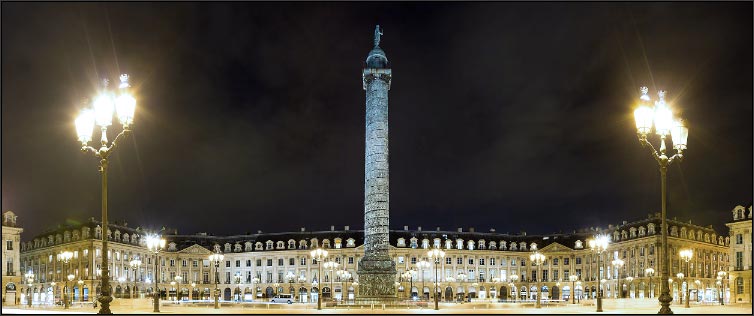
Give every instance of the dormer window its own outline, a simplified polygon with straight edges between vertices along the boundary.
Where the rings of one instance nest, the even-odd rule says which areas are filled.
[[[521,251],[526,251],[526,243],[524,242],[520,242],[519,245]]]
[[[310,242],[311,248],[318,248],[319,245],[318,240],[317,238],[312,238]]]
[[[583,247],[583,242],[581,240],[577,240],[575,243],[575,249],[582,249]]]
[[[398,238],[397,241],[397,247],[403,247],[407,246],[405,244],[405,239],[403,238]]]
[[[517,249],[517,243],[515,242],[511,242],[510,250],[512,251],[516,251]],[[503,244],[505,243],[504,241]]]
[[[503,250],[507,250],[507,242],[505,241],[500,241],[500,249]]]
[[[497,243],[494,241],[490,241],[489,246],[489,250],[496,250],[497,248]]]
[[[439,248],[437,249],[441,248],[441,239],[439,238],[434,238],[433,243],[433,247],[435,248]]]
[[[414,237],[413,236],[410,240],[410,246],[412,249],[416,249],[418,246],[418,239]]]
[[[349,238],[348,240],[347,238],[347,242],[346,247],[353,247],[357,246],[355,244],[355,239],[351,238]],[[405,243],[404,241],[404,245],[405,247]]]
[[[655,234],[656,233],[655,230],[655,224],[653,223],[649,223],[647,227],[648,229],[648,234],[651,235]]]
[[[170,242],[168,247],[168,251],[176,251],[177,249],[177,244],[174,242]]]
[[[530,248],[533,251],[537,250],[537,244],[535,243],[531,243]]]
[[[276,244],[276,249],[285,249],[285,242],[283,241],[278,241]]]
[[[261,242],[256,242],[255,245],[255,250],[263,250],[263,243]]]
[[[467,246],[468,250],[474,250],[475,244],[476,243],[472,240],[470,240],[467,242]]]
[[[423,239],[422,242],[422,248],[424,249],[428,249],[429,247],[429,240],[427,239]]]
[[[234,252],[240,252],[242,251],[242,247],[240,243],[235,243],[234,246]]]
[[[456,248],[459,250],[463,250],[463,239],[460,239],[460,238],[456,240]]]
[[[122,237],[122,241],[125,243],[129,243],[130,241],[130,237],[128,233],[124,233]],[[76,237],[75,235],[78,235],[76,234],[73,235]]]
[[[479,240],[478,245],[478,249],[483,250],[485,250],[486,249],[485,240],[481,239],[483,240]]]
[[[273,250],[274,242],[270,240],[268,240],[267,242],[266,240],[265,246],[265,250]]]
[[[245,241],[244,247],[244,251],[248,252],[251,251],[252,251],[252,243],[248,241],[246,243]]]
[[[445,242],[445,248],[448,249],[452,249],[452,240],[448,239],[446,239]]]
[[[297,248],[295,246],[295,240],[291,239],[288,242],[288,249],[293,249]]]
[[[224,252],[228,253],[231,252],[231,245],[230,243],[226,243],[224,246]]]
[[[303,239],[299,241],[299,244],[298,249],[307,249],[307,244],[306,240],[303,240]]]
[[[324,249],[329,249],[330,247],[330,241],[329,239],[325,239],[322,241],[322,245]]]
[[[639,229],[639,236],[642,237],[646,235],[646,228],[644,226],[640,226]]]
[[[342,246],[342,239],[340,238],[335,238],[334,241],[335,245],[335,249],[340,249]]]

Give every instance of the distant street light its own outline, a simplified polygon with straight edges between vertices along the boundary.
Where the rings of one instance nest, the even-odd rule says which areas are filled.
[[[61,251],[57,256],[58,261],[60,261],[64,263],[64,267],[69,264],[69,263],[73,256],[73,253],[70,251]],[[65,282],[65,287],[63,291],[64,309],[68,309],[70,307],[70,303],[68,297],[68,282]]]
[[[159,281],[158,277],[159,273],[158,263],[159,259],[158,253],[165,247],[166,240],[158,235],[147,235],[146,238],[146,243],[149,251],[154,253],[154,275],[153,277],[154,281],[153,304],[153,312],[160,312],[159,305],[159,298],[160,294],[158,286]]]
[[[572,275],[569,275],[569,279],[572,283],[572,294],[571,292],[572,300],[572,304],[575,304],[575,292],[576,288],[575,287],[575,283],[578,279],[578,276],[574,274],[570,274]]]
[[[685,261],[686,263],[686,273],[690,278],[689,269],[689,263],[690,261],[693,257],[693,250],[689,249],[684,249],[679,251],[681,259]],[[686,281],[686,299],[685,308],[690,308],[690,282]]]
[[[34,274],[31,269],[25,275],[26,280],[27,284],[27,302],[29,307],[31,307],[33,298],[32,294],[31,289],[34,279]]]
[[[109,280],[108,235],[109,229],[107,213],[107,179],[108,159],[120,140],[131,132],[131,125],[133,121],[136,101],[129,91],[129,75],[123,74],[120,77],[119,93],[117,97],[111,92],[107,90],[108,80],[104,80],[103,90],[95,99],[93,103],[94,109],[84,109],[75,121],[78,138],[82,145],[81,151],[91,153],[100,160],[99,170],[102,178],[102,249],[103,253],[102,264],[103,273],[101,290],[99,314],[112,314],[109,307],[112,300],[111,291]],[[123,126],[123,130],[115,137],[112,143],[108,145],[107,128],[111,125],[114,112]],[[94,131],[95,123],[101,127],[100,149],[96,149],[87,144],[92,140],[92,135]]]
[[[669,279],[669,256],[667,235],[668,233],[666,203],[667,169],[674,161],[683,159],[683,151],[687,146],[688,129],[683,120],[674,121],[672,112],[665,100],[665,90],[658,91],[659,100],[655,102],[654,111],[649,106],[650,99],[647,87],[641,87],[640,106],[634,111],[638,138],[643,147],[647,147],[659,165],[661,177],[661,239],[662,243],[661,260],[661,279]],[[658,314],[673,314],[670,305],[672,299],[668,283],[661,282],[661,293],[659,300],[661,307]],[[659,153],[647,139],[654,121],[655,132],[660,136],[661,144]],[[667,158],[665,139],[670,134],[677,153],[671,157]]]
[[[597,268],[599,272],[600,266],[600,259],[602,252],[606,251],[607,247],[608,247],[609,241],[608,237],[604,235],[600,235],[593,238],[588,241],[589,248],[597,254]],[[596,312],[602,312],[602,285],[600,285],[597,295],[597,307]]]
[[[530,255],[530,259],[533,265],[537,266],[537,295],[536,308],[541,308],[540,298],[541,294],[541,284],[540,280],[542,279],[541,272],[541,266],[544,262],[546,260],[546,256],[542,254],[537,251]]]
[[[215,271],[215,275],[214,304],[214,308],[219,310],[219,291],[218,287],[219,279],[219,273],[218,271],[220,263],[224,260],[224,256],[218,248],[215,253],[209,256],[209,260],[214,263]]]
[[[621,259],[616,259],[611,262],[613,266],[616,271],[618,282],[618,287],[617,285],[618,290],[616,294],[617,299],[618,298],[623,298],[622,285],[620,284],[621,270],[625,262]]]
[[[653,296],[653,291],[652,276],[654,275],[655,271],[654,269],[650,267],[645,269],[645,274],[648,275],[649,279],[649,298],[652,298]]]
[[[135,289],[137,282],[137,272],[140,268],[142,264],[141,260],[137,257],[135,257],[129,262],[129,266],[132,268],[133,272],[133,278],[132,276],[133,285],[131,288],[131,294],[132,308],[134,303],[135,298],[134,295]]]
[[[321,261],[326,258],[327,258],[328,252],[322,248],[318,248],[311,251],[310,254],[311,258],[316,261],[319,271],[319,281],[321,281],[322,271],[322,267],[323,263]],[[319,310],[321,310],[321,297],[322,291],[321,286],[318,287],[317,308]],[[322,282],[317,282],[320,284]]]
[[[435,306],[435,310],[439,310],[439,302],[438,287],[439,285],[438,266],[440,262],[445,256],[445,252],[439,248],[435,248],[429,251],[428,251],[427,255],[429,259],[434,259],[435,267],[435,277],[434,288]]]
[[[431,263],[425,260],[421,260],[416,263],[417,268],[421,275],[422,288],[421,293],[421,300],[423,301],[425,300],[424,293],[425,282],[424,281],[424,273],[423,273],[425,269],[431,268]]]
[[[722,288],[721,298],[720,303],[721,301],[721,305],[725,305],[725,297],[726,291],[725,282],[727,279],[727,272],[723,271],[719,271],[717,275],[718,275],[718,279],[720,280]]]
[[[514,301],[514,303],[517,302],[518,291],[513,289],[515,289],[515,283],[519,278],[519,276],[514,274],[515,275],[511,275],[509,278],[511,281],[511,289],[513,293]]]
[[[334,261],[329,261],[324,263],[323,267],[330,270],[330,278],[331,288],[330,286],[331,301],[335,300],[333,293],[334,293],[334,271],[339,267],[339,263],[338,263]]]

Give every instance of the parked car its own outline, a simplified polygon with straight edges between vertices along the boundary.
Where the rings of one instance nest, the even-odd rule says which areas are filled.
[[[293,300],[293,295],[291,294],[285,294],[281,293],[274,296],[271,300],[272,303],[283,303],[292,304]]]

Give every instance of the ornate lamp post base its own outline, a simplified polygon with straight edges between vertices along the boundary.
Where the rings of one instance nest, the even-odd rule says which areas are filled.
[[[100,304],[101,304],[101,307],[97,314],[112,314],[112,312],[110,309],[110,301],[111,303],[113,299],[111,296],[107,295],[102,295],[97,299]]]

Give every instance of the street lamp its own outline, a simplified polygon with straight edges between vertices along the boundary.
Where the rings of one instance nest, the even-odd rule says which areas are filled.
[[[715,279],[717,280],[716,283],[718,290],[719,294],[718,295],[718,299],[721,305],[725,305],[722,299],[723,292],[722,294],[722,278],[723,277],[719,276]]]
[[[546,256],[536,251],[530,255],[530,259],[533,265],[537,267],[537,294],[536,308],[541,308],[540,300],[541,292],[541,286],[540,282],[541,278],[541,265],[545,262]]]
[[[218,271],[220,263],[224,260],[224,255],[220,251],[218,247],[215,253],[209,256],[209,260],[214,263],[215,271],[215,275],[214,304],[214,308],[219,310],[219,291],[218,287],[219,279],[219,273]]]
[[[345,270],[339,270],[336,272],[338,277],[342,284],[341,283],[342,288],[341,293],[341,300],[345,300],[344,293],[346,291],[345,286],[345,282],[351,279],[351,273],[344,269]]]
[[[676,276],[679,282],[679,296],[680,302],[678,303],[683,303],[683,296],[684,294],[682,289],[684,277],[684,274],[679,272]]]
[[[718,278],[721,282],[722,289],[721,300],[721,305],[726,305],[724,304],[725,300],[725,294],[726,290],[725,286],[725,282],[727,279],[727,272],[723,271],[719,271],[717,275],[718,275]]]
[[[53,294],[52,303],[55,304],[55,301],[57,293],[56,282],[55,283],[54,281],[49,284],[52,286],[53,290]]]
[[[334,301],[334,294],[333,296],[334,290],[334,284],[333,286],[334,278],[334,270],[338,268],[340,264],[334,261],[329,261],[324,263],[324,268],[329,269],[331,273],[330,274],[331,287],[330,290],[331,297],[331,301]]]
[[[683,120],[674,121],[672,112],[665,100],[665,91],[661,89],[658,93],[659,100],[655,102],[654,111],[649,106],[650,99],[647,87],[641,87],[640,106],[634,111],[638,137],[642,147],[647,147],[659,165],[661,177],[661,239],[662,243],[661,276],[663,280],[669,278],[669,261],[668,242],[666,201],[667,171],[669,165],[676,160],[681,161],[683,157],[683,151],[687,146],[688,129]],[[669,304],[672,300],[668,283],[661,282],[661,293],[659,300],[661,307],[658,314],[673,314]],[[659,154],[647,139],[647,135],[651,132],[653,121],[656,133],[660,136],[661,144]],[[667,157],[665,140],[670,133],[677,153],[669,158]]]
[[[699,280],[695,280],[694,282],[696,286],[696,293],[697,299],[696,297],[697,302],[699,298],[699,294],[701,286],[701,281]]]
[[[70,294],[68,295],[67,302],[68,306],[70,306],[72,302],[72,297],[73,293],[72,288],[69,288]],[[69,274],[67,277],[66,287],[68,287],[68,282],[70,282],[74,280],[75,276],[74,274]]]
[[[600,259],[601,253],[607,249],[609,242],[609,238],[605,235],[600,235],[589,240],[588,243],[591,250],[597,253],[597,269],[599,275],[600,265]],[[598,290],[597,297],[597,307],[596,312],[602,312],[602,291],[601,286]]]
[[[180,301],[182,297],[181,287],[182,281],[183,280],[182,276],[179,275],[174,278],[174,279],[178,286],[177,285],[176,292],[176,297],[178,301]]]
[[[133,285],[131,288],[132,307],[133,307],[134,297],[134,289],[136,286],[137,278],[136,280],[137,271],[140,267],[142,263],[141,261],[138,257],[134,257],[129,263],[129,264],[133,271],[133,277],[132,282],[133,280]]]
[[[576,284],[576,289],[582,288],[581,287],[582,283],[581,281],[577,281]],[[581,291],[577,297],[577,301],[578,299],[577,303],[580,303],[580,301]]]
[[[252,287],[252,300],[253,302],[256,297],[256,284],[260,283],[260,279],[261,278],[255,277],[251,279]],[[304,279],[305,281],[305,278]]]
[[[575,283],[578,279],[578,276],[574,274],[573,274],[569,276],[569,279],[572,283],[572,294],[571,292],[572,298],[572,304],[575,304]]]
[[[439,310],[439,303],[438,286],[439,282],[438,277],[438,266],[440,262],[445,255],[444,251],[438,248],[435,248],[427,252],[427,256],[430,260],[434,258],[435,268],[434,296],[435,298],[435,310]]]
[[[101,295],[98,300],[101,304],[99,314],[112,314],[109,305],[112,300],[109,281],[108,236],[107,195],[107,179],[108,159],[120,140],[127,136],[131,131],[131,125],[133,121],[136,101],[129,91],[130,86],[128,82],[129,78],[128,74],[121,74],[120,79],[119,92],[117,97],[111,92],[107,90],[108,80],[104,80],[103,90],[95,99],[93,103],[93,109],[84,109],[75,121],[76,129],[81,146],[81,151],[91,153],[100,160],[99,170],[102,178],[102,245],[103,257],[102,261],[103,271]],[[107,129],[112,123],[114,112],[123,126],[122,131],[115,137],[112,143],[108,145]],[[101,130],[100,148],[96,149],[87,144],[92,140],[95,124],[100,126]]]
[[[406,278],[410,280],[409,293],[410,299],[412,295],[412,293],[411,293],[413,286],[413,275],[414,271],[413,268],[402,273],[401,276],[404,282],[405,282]]]
[[[240,289],[240,285],[242,280],[242,277],[240,272],[236,272],[234,275],[234,281],[236,285],[237,294],[238,292],[237,297],[234,293],[234,296],[236,296],[236,300],[237,302],[241,300],[242,294]]]
[[[191,301],[197,300],[196,299],[196,297],[194,297],[194,293],[196,285],[195,281],[194,283],[193,281],[190,285],[191,287],[191,291],[190,295]]]
[[[63,266],[68,265],[74,254],[70,251],[61,251],[57,256],[58,261],[62,261],[65,265]],[[63,295],[64,305],[64,309],[68,309],[70,305],[69,303],[67,291],[68,285],[67,281],[66,283]]]
[[[421,292],[422,302],[424,299],[424,294],[423,296],[424,286],[424,275],[423,271],[428,268],[431,268],[431,263],[425,260],[422,260],[418,262],[417,261],[416,265],[421,275],[422,288]]]
[[[322,248],[318,248],[313,250],[310,253],[311,258],[315,260],[317,262],[319,275],[319,279],[321,279],[322,271],[322,263],[321,261],[326,258],[327,258],[328,252]],[[320,288],[318,293],[317,304],[317,309],[321,311],[321,295],[322,289]],[[322,282],[317,282],[320,283]]]
[[[618,292],[616,295],[617,298],[622,298],[623,295],[622,290],[622,286],[620,283],[621,271],[620,271],[624,264],[624,261],[621,259],[616,259],[611,262],[613,266],[616,271],[618,280]]]
[[[149,251],[154,253],[155,264],[154,265],[154,282],[153,303],[154,305],[153,312],[160,312],[159,305],[159,301],[158,274],[158,264],[159,258],[158,254],[165,246],[166,240],[157,235],[148,235],[146,238],[146,243]]]
[[[32,305],[32,301],[33,297],[32,294],[31,289],[34,279],[34,274],[31,269],[25,274],[27,285],[27,303],[30,308]]]
[[[495,298],[496,300],[498,295],[499,297],[498,289],[497,285],[501,282],[500,278],[496,277],[493,277],[492,279],[493,287],[495,290],[496,296]],[[490,299],[490,301],[491,303],[493,298],[491,294],[492,292],[491,290],[489,291],[490,295],[488,295]]]
[[[645,269],[645,274],[649,276],[649,297],[650,299],[653,295],[652,282],[652,276],[654,275],[655,271],[654,269],[650,267]]]
[[[511,290],[513,290],[515,286],[515,282],[519,279],[519,276],[514,274],[515,275],[511,275],[509,278],[511,281]],[[514,303],[517,302],[518,290],[516,289],[513,294],[514,299]]]
[[[690,277],[689,271],[689,267],[690,261],[693,257],[693,250],[689,249],[684,249],[679,252],[681,259],[683,259],[686,263],[686,274]],[[685,308],[690,308],[690,304],[689,300],[690,294],[690,283],[686,281],[686,299]]]
[[[632,281],[635,279],[631,276],[627,276],[629,277],[626,277],[627,286],[629,294],[628,293],[628,298],[630,298],[631,289]]]

